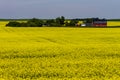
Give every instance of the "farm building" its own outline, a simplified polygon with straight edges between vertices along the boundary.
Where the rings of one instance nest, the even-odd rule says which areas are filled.
[[[107,27],[107,20],[105,19],[93,18],[90,18],[86,19],[82,22],[84,23],[80,25],[83,26],[89,26],[98,27],[96,26],[101,27]]]

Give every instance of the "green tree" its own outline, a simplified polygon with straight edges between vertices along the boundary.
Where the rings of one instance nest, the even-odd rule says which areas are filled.
[[[68,26],[76,26],[76,25],[78,22],[79,21],[75,19],[71,19],[73,20],[70,20],[69,24],[68,22],[65,22],[65,25]]]
[[[45,25],[48,26],[56,26],[54,24],[56,23],[54,19],[48,19],[50,20],[46,20]]]
[[[65,21],[65,17],[63,16],[59,17],[58,18],[57,16],[56,21],[57,26],[62,26],[66,23],[64,23]]]
[[[7,26],[18,27],[19,26],[20,28],[21,24],[18,22],[14,21],[13,22],[9,22],[9,23],[5,25]]]
[[[35,18],[31,19],[26,23],[31,25],[29,26],[31,27],[42,27],[43,23],[44,24],[42,20]]]
[[[64,25],[65,19],[65,17],[63,16],[61,16],[60,23],[62,25]]]

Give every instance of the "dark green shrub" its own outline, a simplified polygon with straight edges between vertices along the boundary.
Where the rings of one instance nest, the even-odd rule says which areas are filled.
[[[42,27],[43,23],[43,21],[39,19],[35,18],[31,19],[26,23],[30,25],[30,27]]]
[[[17,22],[13,21],[15,22],[10,22],[7,24],[6,25],[6,26],[10,26],[15,27],[21,26],[21,23]]]

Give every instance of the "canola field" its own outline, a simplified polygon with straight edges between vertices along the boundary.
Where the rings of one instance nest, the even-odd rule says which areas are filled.
[[[107,26],[120,26],[120,21],[108,21],[107,24]]]
[[[23,27],[19,28],[15,27],[4,27],[5,23],[1,21],[0,26],[0,80],[120,80],[120,28],[79,28],[61,27],[63,28],[55,27],[44,27],[40,28],[36,27],[34,28],[26,27],[28,28]]]

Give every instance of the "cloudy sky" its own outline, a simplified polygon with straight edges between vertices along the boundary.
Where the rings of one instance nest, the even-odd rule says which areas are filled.
[[[65,16],[67,18],[81,18],[92,17],[109,18],[120,18],[120,0],[0,0],[0,18],[34,18],[32,17],[41,18],[54,18],[60,16]]]

